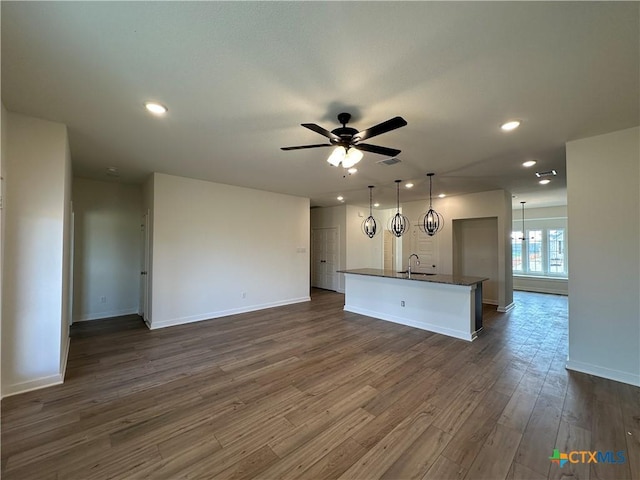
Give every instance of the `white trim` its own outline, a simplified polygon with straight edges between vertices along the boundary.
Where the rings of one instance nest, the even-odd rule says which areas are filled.
[[[82,315],[74,319],[74,322],[80,322],[121,316],[134,314],[138,315],[138,307],[133,308],[101,312],[89,314]]]
[[[445,335],[468,341],[473,341],[476,337],[475,332],[473,335],[467,332],[458,330],[451,329],[425,322],[419,322],[378,311],[373,312],[363,308],[347,305],[345,305],[344,310],[350,312],[359,314],[374,318],[388,321],[399,324]]]
[[[505,307],[499,307],[497,308],[497,312],[502,313],[507,313],[514,309],[516,305],[514,304],[516,303],[512,302],[510,304]]]
[[[616,381],[640,387],[640,374],[638,374],[611,369],[583,362],[574,361],[567,359],[566,365],[566,369],[592,375],[605,378]]]
[[[514,285],[513,291],[520,291],[538,293],[549,294],[553,294],[565,296],[569,296],[567,291],[562,291],[557,289],[553,289],[537,287],[515,287]]]
[[[68,338],[67,337],[66,348],[63,353],[63,358],[62,356],[60,368],[61,376],[62,381],[64,381],[67,366],[70,347],[70,338]]]
[[[4,398],[15,395],[56,385],[63,384],[63,375],[59,373],[54,375],[40,378],[7,386],[3,389],[2,398]]]
[[[280,301],[226,310],[195,315],[191,316],[165,320],[161,321],[155,321],[153,319],[148,327],[152,330],[207,320],[233,315],[238,314],[251,312],[265,309],[310,301],[312,299],[308,296]]]

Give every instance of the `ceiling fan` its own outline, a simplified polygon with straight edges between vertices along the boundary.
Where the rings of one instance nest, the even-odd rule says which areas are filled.
[[[300,125],[328,138],[330,143],[297,146],[281,147],[282,150],[292,150],[325,147],[337,147],[326,161],[335,166],[342,164],[344,168],[350,168],[362,158],[362,151],[374,153],[391,157],[397,156],[401,150],[369,144],[360,142],[370,138],[407,125],[407,123],[402,117],[398,116],[376,125],[368,129],[361,131],[346,126],[352,115],[348,113],[339,113],[338,120],[343,126],[330,131],[316,124],[306,123]]]

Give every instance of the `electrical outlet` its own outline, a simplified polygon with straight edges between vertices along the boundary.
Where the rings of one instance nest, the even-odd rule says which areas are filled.
[[[102,296],[100,299],[101,304],[102,303],[106,303],[107,302],[107,298],[106,296]]]
[[[401,301],[401,307],[405,307],[405,301]]]
[[[247,294],[246,292],[242,292],[241,294],[241,298],[244,299],[246,298]]]

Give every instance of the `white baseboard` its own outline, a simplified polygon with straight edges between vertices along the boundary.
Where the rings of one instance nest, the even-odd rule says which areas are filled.
[[[383,320],[432,332],[441,334],[468,341],[474,340],[476,336],[466,332],[447,328],[424,322],[418,322],[408,319],[388,314],[382,313],[378,311],[374,312],[369,310],[353,306],[345,305],[344,310],[350,312],[359,314]]]
[[[118,310],[108,311],[86,314],[81,315],[73,319],[74,323],[77,322],[89,321],[94,320],[121,316],[134,314],[138,314],[138,307],[133,308]]]
[[[2,393],[2,398],[24,393],[31,391],[56,385],[63,384],[63,374],[56,374],[50,376],[38,378],[33,380],[13,384],[4,387]]]
[[[63,356],[61,360],[61,361],[60,369],[61,373],[60,375],[63,382],[66,374],[66,371],[70,346],[70,338],[67,338],[66,347],[63,352]]]
[[[567,369],[604,378],[640,387],[640,374],[636,374],[607,368],[583,362],[574,361],[567,359],[566,366]]]
[[[521,291],[539,293],[550,294],[554,294],[559,295],[568,296],[568,292],[566,290],[562,290],[550,288],[536,287],[531,287],[514,287],[513,289],[516,291]]]
[[[150,325],[148,325],[151,330],[173,326],[191,323],[218,318],[238,314],[251,312],[265,309],[310,301],[312,299],[308,296],[280,301],[261,304],[207,313],[184,317],[159,321],[154,321],[152,318]]]
[[[504,307],[499,307],[497,308],[497,312],[503,313],[507,313],[514,309],[516,305],[515,304],[514,302],[513,302],[508,305]]]

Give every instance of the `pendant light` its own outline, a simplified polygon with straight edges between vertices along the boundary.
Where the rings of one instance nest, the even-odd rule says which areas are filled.
[[[369,190],[370,208],[370,213],[368,217],[363,221],[362,226],[362,232],[370,238],[374,237],[377,231],[377,227],[375,219],[372,214],[372,191],[375,186],[368,186]]]
[[[434,173],[428,173],[430,189],[429,202],[429,209],[423,217],[421,223],[421,228],[427,235],[432,236],[441,231],[444,226],[444,217],[439,213],[435,211],[432,207],[432,178],[434,175]]]
[[[397,185],[397,212],[389,221],[388,228],[395,237],[400,237],[409,229],[410,225],[409,219],[404,215],[400,213],[399,208],[399,190],[400,184],[403,180],[394,180]]]

